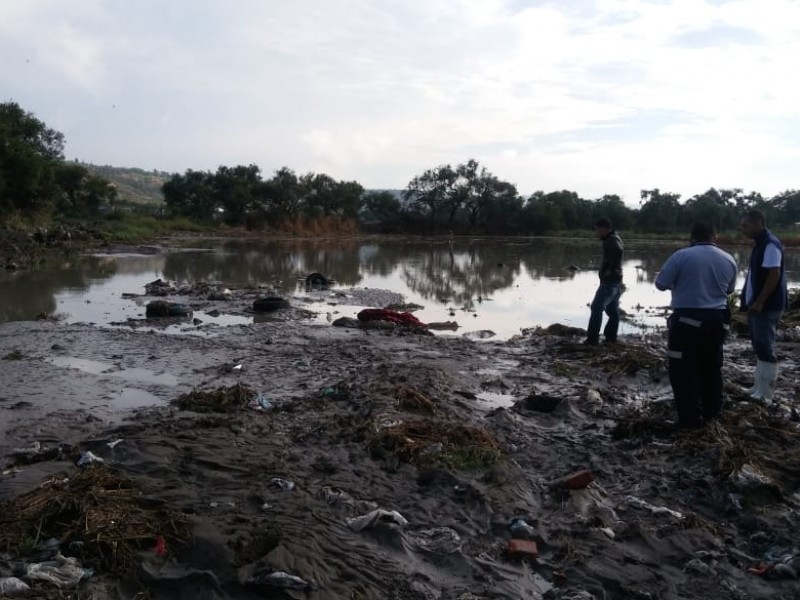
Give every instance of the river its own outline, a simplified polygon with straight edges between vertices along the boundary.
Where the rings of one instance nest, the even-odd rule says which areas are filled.
[[[354,316],[363,306],[349,304],[346,297],[307,294],[303,277],[317,271],[336,281],[332,291],[360,288],[388,289],[403,294],[407,301],[425,307],[414,314],[424,322],[456,321],[460,326],[455,334],[488,329],[504,340],[525,328],[556,323],[585,328],[588,317],[588,306],[597,284],[596,270],[602,255],[597,240],[569,240],[542,238],[478,238],[472,239],[370,240],[293,240],[289,241],[191,240],[153,254],[135,252],[87,255],[58,261],[43,269],[0,275],[0,322],[34,319],[42,315],[55,316],[68,322],[87,322],[104,326],[143,316],[144,302],[126,297],[122,294],[142,294],[146,283],[159,278],[179,283],[218,282],[230,287],[265,285],[316,314],[314,320],[322,324],[340,316]],[[633,240],[626,243],[624,274],[626,289],[620,304],[627,315],[620,330],[623,334],[663,325],[670,294],[657,291],[652,283],[662,263],[680,244]],[[728,248],[740,266],[740,285],[744,275],[749,246]],[[790,282],[796,285],[800,253],[789,252],[786,259]],[[241,324],[253,321],[245,312],[216,319],[219,324]]]

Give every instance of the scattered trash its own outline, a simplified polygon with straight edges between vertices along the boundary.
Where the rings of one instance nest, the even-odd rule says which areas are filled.
[[[193,313],[190,308],[184,304],[174,303],[159,300],[150,302],[146,306],[145,317],[150,318],[177,317],[185,317],[189,316]]]
[[[107,443],[107,446],[111,449],[115,448],[116,446],[124,441],[123,439],[117,439],[115,440]]]
[[[475,340],[482,340],[492,338],[497,334],[493,331],[489,330],[480,330],[478,331],[473,331],[465,333],[464,336],[465,338]]]
[[[611,539],[615,539],[616,534],[615,533],[610,527],[603,527],[599,528],[599,530],[604,533],[607,537]]]
[[[348,317],[341,317],[331,322],[332,326],[348,328],[361,328],[361,322],[356,319]]]
[[[460,326],[457,322],[453,321],[447,321],[445,322],[432,322],[427,324],[428,328],[432,330],[449,331],[454,331],[458,330]]]
[[[274,402],[261,393],[257,393],[252,399],[250,403],[251,407],[257,410],[271,410],[274,406]]]
[[[515,403],[513,407],[517,410],[531,410],[546,413],[552,413],[561,402],[561,398],[547,395],[537,394],[532,394],[527,397]]]
[[[12,597],[18,595],[25,595],[30,591],[30,587],[23,581],[15,577],[2,577],[0,580],[0,596],[7,597]]]
[[[290,307],[289,301],[283,298],[274,296],[270,296],[256,299],[253,303],[253,310],[256,312],[273,312],[281,309],[285,309]]]
[[[348,526],[355,531],[359,532],[367,528],[371,528],[381,523],[394,523],[403,527],[408,526],[408,522],[398,511],[389,511],[382,509],[376,509],[362,516],[350,518],[346,520]]]
[[[512,558],[530,558],[532,559],[538,557],[538,548],[536,542],[528,540],[511,539],[508,543],[507,552],[508,556]]]
[[[244,408],[249,404],[255,393],[247,385],[237,384],[226,388],[223,387],[207,391],[196,390],[181,396],[172,402],[181,409],[204,413],[211,412],[224,413]]]
[[[167,555],[167,550],[166,541],[163,535],[159,535],[156,540],[156,542],[153,550],[156,555],[162,557]]]
[[[683,570],[709,577],[715,577],[717,573],[716,569],[715,569],[698,558],[693,558],[684,565]]]
[[[509,527],[512,533],[512,537],[516,539],[533,539],[537,531],[522,517],[515,517],[510,520]]]
[[[46,562],[29,564],[27,567],[25,577],[30,580],[44,581],[52,584],[60,588],[71,587],[76,586],[85,576],[84,570],[79,564],[76,558],[70,557],[65,557],[59,553],[56,555],[55,560]]]
[[[287,479],[279,477],[275,477],[270,480],[270,482],[273,487],[277,487],[285,491],[292,491],[295,487],[295,483]]]
[[[409,537],[417,548],[422,551],[430,554],[441,555],[449,555],[459,551],[462,546],[462,541],[457,532],[450,528],[446,527],[440,527],[431,529],[409,533]]]
[[[87,466],[92,464],[103,463],[106,461],[104,459],[96,455],[90,451],[82,452],[76,463],[77,467],[82,467]]]
[[[308,289],[323,290],[327,290],[334,280],[328,278],[317,272],[315,272],[308,275],[305,280],[307,290]]]
[[[159,279],[156,280],[145,285],[145,294],[152,296],[167,296],[176,293],[177,289],[168,282]]]
[[[678,519],[683,519],[682,513],[665,507],[661,507],[653,505],[639,498],[632,496],[627,496],[626,500],[631,505],[649,510],[654,514],[668,514]]]
[[[385,309],[377,309],[371,308],[362,310],[357,314],[357,318],[360,322],[383,321],[411,327],[426,328],[426,325],[409,312],[401,312]]]
[[[577,490],[585,488],[594,481],[593,473],[589,470],[580,470],[569,475],[555,482],[554,487],[563,487],[572,490]]]
[[[281,571],[274,571],[268,572],[264,571],[253,576],[246,582],[250,585],[260,586],[283,589],[306,589],[312,586],[300,577]]]

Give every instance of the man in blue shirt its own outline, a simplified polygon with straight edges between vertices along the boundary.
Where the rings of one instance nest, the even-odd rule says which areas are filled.
[[[723,343],[731,321],[727,295],[734,293],[738,268],[733,257],[716,246],[714,228],[704,223],[697,223],[692,227],[689,247],[678,250],[664,264],[654,284],[660,291],[671,290],[673,311],[668,320],[668,348],[669,376],[678,415],[678,424],[682,429],[699,427],[717,416],[722,408],[722,383]]]
[[[742,309],[748,312],[748,322],[753,348],[757,357],[754,387],[746,391],[757,399],[772,400],[778,376],[778,365],[775,350],[775,341],[778,323],[783,311],[787,308],[788,295],[782,242],[766,227],[764,215],[756,210],[747,213],[741,220],[741,228],[744,235],[754,241],[747,278],[742,293]]]

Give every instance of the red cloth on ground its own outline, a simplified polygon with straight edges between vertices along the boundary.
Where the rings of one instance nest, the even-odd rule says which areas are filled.
[[[399,312],[387,309],[364,309],[358,313],[357,317],[359,321],[375,321],[377,320],[388,321],[400,324],[425,328],[427,325],[422,322],[409,312]]]

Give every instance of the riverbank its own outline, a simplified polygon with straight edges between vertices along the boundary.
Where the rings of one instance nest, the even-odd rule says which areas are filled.
[[[5,466],[0,484],[4,516],[27,524],[15,538],[7,523],[0,538],[10,560],[37,564],[56,548],[96,571],[91,578],[66,591],[29,578],[39,598],[86,597],[103,598],[365,598],[465,600],[479,598],[795,598],[800,591],[796,537],[800,520],[798,429],[791,408],[797,344],[782,340],[781,408],[771,409],[747,401],[737,387],[749,383],[751,355],[747,340],[732,340],[726,347],[726,415],[720,422],[696,434],[676,433],[660,335],[630,337],[622,346],[583,347],[577,337],[560,337],[539,329],[502,343],[417,334],[405,329],[355,329],[309,325],[291,311],[263,323],[225,328],[209,338],[51,322],[0,324],[2,447]],[[508,555],[511,536],[534,538],[539,556]],[[586,488],[568,489],[557,483],[582,468],[592,471],[594,481]],[[86,486],[95,504],[77,503],[65,514],[70,486]],[[398,512],[368,525],[352,520],[378,508]],[[81,472],[74,462],[88,450],[105,461]],[[509,529],[513,517],[523,517],[531,529]],[[6,561],[0,566],[8,576],[14,565]],[[115,525],[126,514],[127,529]]]

